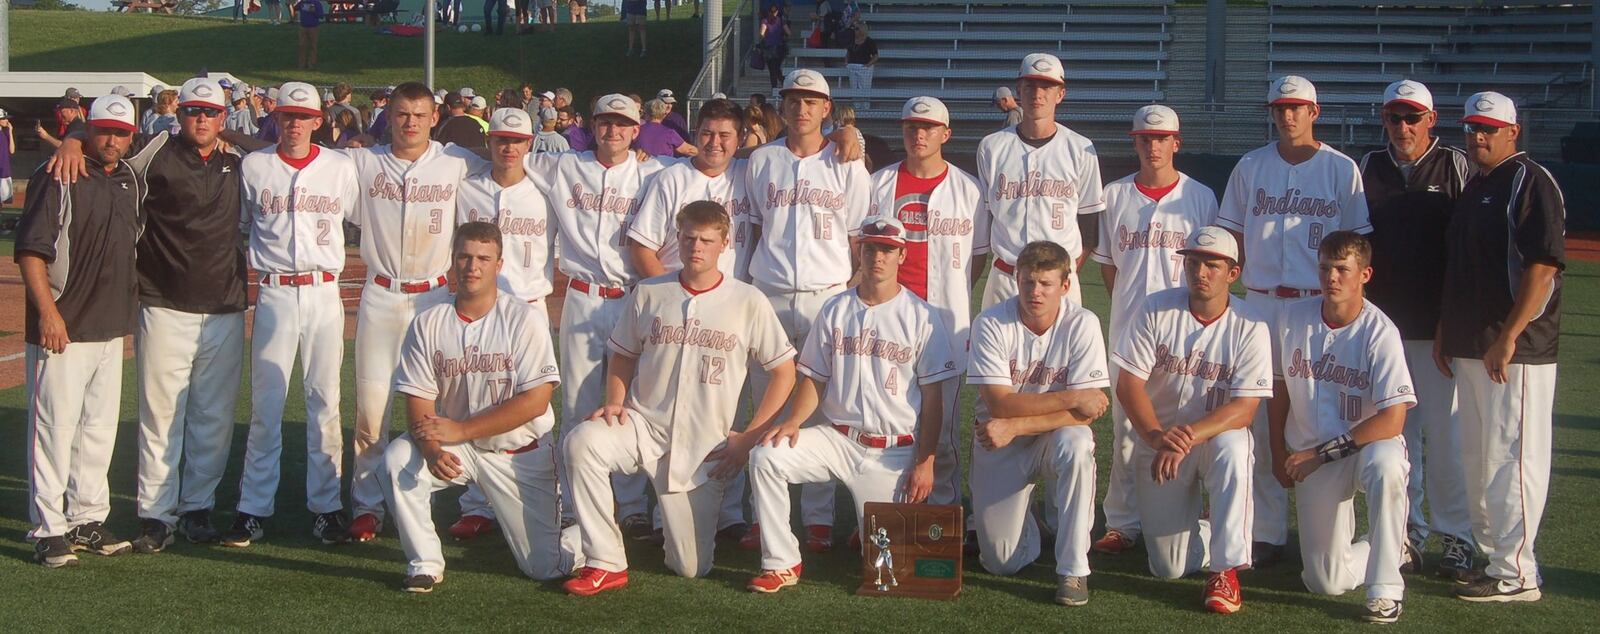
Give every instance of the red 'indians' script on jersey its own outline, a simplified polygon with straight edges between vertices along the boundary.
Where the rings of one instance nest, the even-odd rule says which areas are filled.
[[[1040,171],[1031,171],[1021,180],[1008,180],[1003,172],[998,174],[994,187],[997,198],[1004,200],[1031,197],[1046,197],[1075,198],[1076,189],[1073,183],[1064,179],[1045,178]]]
[[[877,329],[871,328],[864,329],[859,336],[848,336],[843,329],[831,328],[831,339],[832,348],[841,354],[880,358],[903,364],[912,362],[916,351],[910,346],[880,339]]]
[[[780,188],[771,183],[767,183],[766,202],[769,207],[796,205],[811,205],[835,211],[845,208],[846,200],[844,193],[813,187],[809,179],[800,179],[795,188]]]
[[[739,347],[739,337],[735,334],[712,328],[701,327],[701,320],[697,318],[690,318],[682,325],[664,324],[659,316],[652,319],[648,342],[653,345],[676,345],[691,346],[730,352]]]
[[[471,345],[466,348],[460,357],[447,358],[442,351],[435,351],[431,360],[435,375],[439,380],[474,373],[491,373],[508,372],[514,369],[510,355],[504,352],[481,352],[479,346]]]
[[[1292,352],[1290,362],[1286,372],[1291,377],[1312,379],[1364,390],[1370,387],[1370,371],[1360,371],[1355,368],[1338,364],[1336,355],[1325,353],[1314,363],[1310,362],[1302,348],[1296,347]]]
[[[294,187],[289,195],[277,196],[269,189],[263,189],[259,196],[260,216],[292,212],[301,213],[335,215],[343,216],[345,212],[343,201],[338,197],[308,193],[308,187]]]
[[[1010,372],[1012,381],[1015,385],[1056,386],[1068,383],[1068,376],[1069,368],[1065,367],[1056,368],[1044,365],[1043,362],[1035,362],[1025,367],[1020,367],[1014,358],[1010,363]]]
[[[565,202],[567,208],[628,216],[633,214],[639,209],[639,201],[634,196],[622,196],[619,189],[614,187],[604,187],[602,191],[594,192],[588,192],[582,183],[574,183],[571,187],[569,196]]]
[[[375,177],[371,186],[365,194],[370,198],[376,198],[399,202],[420,203],[454,202],[456,186],[452,184],[438,184],[420,185],[415,177],[404,179],[404,182],[390,179],[387,173],[379,172]]]
[[[1162,222],[1156,221],[1150,223],[1144,228],[1131,231],[1125,226],[1118,226],[1117,247],[1119,251],[1124,252],[1134,249],[1184,249],[1188,234],[1184,231],[1165,230]]]
[[[1255,216],[1270,215],[1287,215],[1328,218],[1335,218],[1339,216],[1340,208],[1339,201],[1321,198],[1302,196],[1302,189],[1292,188],[1275,197],[1268,194],[1265,189],[1256,188],[1251,214]]]
[[[1206,353],[1203,349],[1182,357],[1174,355],[1167,344],[1158,344],[1156,348],[1156,362],[1151,371],[1162,371],[1172,374],[1194,376],[1210,381],[1231,383],[1234,375],[1234,370],[1230,364],[1223,362],[1206,362]]]

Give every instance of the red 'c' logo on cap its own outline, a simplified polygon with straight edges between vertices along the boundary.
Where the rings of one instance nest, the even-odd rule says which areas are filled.
[[[193,92],[195,96],[203,98],[209,98],[215,93],[210,86],[205,84],[200,84],[194,87]]]
[[[912,110],[913,112],[919,114],[926,114],[932,111],[932,107],[929,103],[921,101],[913,103]]]
[[[123,116],[128,114],[128,109],[125,104],[118,102],[109,103],[106,109],[109,113],[115,116]]]
[[[1146,124],[1151,125],[1160,125],[1164,123],[1164,117],[1160,112],[1152,111],[1146,114],[1143,119]]]
[[[523,126],[526,122],[525,118],[519,113],[513,111],[502,118],[506,125],[516,127]]]
[[[622,111],[627,109],[630,102],[628,99],[619,97],[609,100],[606,105],[607,109],[614,111]]]
[[[297,88],[289,91],[289,96],[292,101],[299,102],[311,101],[312,100],[306,88]]]
[[[1409,96],[1416,93],[1416,89],[1414,85],[1402,83],[1396,90],[1397,95],[1404,96]]]
[[[1053,72],[1053,66],[1047,58],[1043,58],[1041,57],[1033,62],[1031,66],[1033,70],[1040,72]]]
[[[1487,96],[1480,96],[1473,104],[1473,109],[1480,112],[1490,112],[1494,110],[1496,106],[1494,102]]]

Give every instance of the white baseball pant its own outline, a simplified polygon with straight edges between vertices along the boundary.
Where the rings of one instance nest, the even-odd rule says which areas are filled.
[[[136,504],[138,517],[159,520],[172,527],[181,513],[214,508],[216,490],[226,468],[234,424],[234,417],[243,364],[245,319],[243,313],[199,314],[146,305],[141,311],[136,343],[140,398],[139,461]]]
[[[340,496],[343,441],[340,420],[340,375],[344,349],[344,312],[336,282],[319,281],[305,286],[260,285],[252,330],[252,415],[241,477],[239,511],[262,517],[274,514],[282,450],[282,421],[292,368],[298,352],[303,378],[306,412],[307,473],[306,490],[308,509],[315,513],[337,512],[343,508]]]
[[[361,292],[357,316],[355,356],[356,423],[353,436],[355,451],[351,496],[354,515],[371,514],[384,518],[382,477],[385,451],[389,441],[390,413],[393,409],[393,381],[406,334],[416,314],[434,305],[450,299],[448,286],[441,286],[422,293],[405,293],[398,290],[405,282],[393,283],[394,289],[380,287],[370,275]]]
[[[1496,579],[1517,581],[1525,588],[1543,585],[1534,550],[1547,498],[1551,467],[1553,411],[1557,364],[1513,364],[1506,367],[1507,384],[1492,383],[1481,359],[1454,359],[1451,366],[1458,385],[1464,468],[1474,535],[1488,558],[1487,575]]]
[[[757,287],[766,295],[796,350],[802,349],[823,304],[831,297],[848,289],[843,283],[816,291],[788,292],[757,283]],[[817,525],[828,526],[834,525],[835,483],[823,481],[802,486],[801,513],[803,526]],[[754,395],[764,394],[771,378],[766,372],[751,372],[749,380]],[[805,426],[826,425],[819,411],[807,419]],[[788,410],[786,405],[777,419],[782,421]],[[764,536],[767,528],[762,528]]]
[[[680,576],[695,578],[708,574],[712,568],[718,515],[724,496],[725,482],[712,479],[690,490],[671,493],[665,491],[667,475],[667,454],[657,458],[645,458],[643,449],[652,441],[639,438],[650,433],[641,427],[645,422],[631,409],[624,424],[608,425],[599,421],[589,421],[578,426],[563,443],[578,523],[582,530],[582,550],[588,566],[614,572],[626,571],[628,566],[620,529],[612,515],[613,479],[616,474],[646,476],[654,484],[665,537],[664,548],[667,567]],[[699,469],[707,472],[715,463],[703,463]]]
[[[105,521],[109,512],[109,491],[107,476],[114,448],[122,385],[123,341],[121,337],[106,342],[75,342],[67,344],[62,354],[53,353],[28,343],[23,350],[28,373],[25,381],[29,407],[30,517],[32,539],[63,536],[71,528],[84,523]]]
[[[751,451],[749,470],[756,509],[757,523],[761,525],[762,570],[787,570],[801,563],[799,542],[790,526],[791,506],[789,484],[826,483],[830,488],[835,480],[844,483],[854,500],[857,525],[862,526],[862,514],[865,503],[904,501],[900,492],[910,474],[915,456],[915,446],[878,449],[864,446],[830,427],[814,426],[801,429],[793,447],[783,441],[777,446],[763,445]]]
[[[1142,489],[1143,479],[1148,479],[1148,464],[1142,472],[1133,465],[1136,448],[1143,447],[1113,388],[1110,403],[1112,430],[1111,465],[1106,494],[1102,503],[1106,529],[1116,529],[1131,539],[1138,539],[1142,532],[1141,519],[1143,506],[1139,502],[1138,494]],[[1117,384],[1120,368],[1113,363],[1109,373],[1113,387]],[[1156,554],[1152,549],[1150,553],[1153,568]],[[1142,481],[1136,485],[1136,478]]]
[[[1254,540],[1280,546],[1286,545],[1288,541],[1288,493],[1277,480],[1273,473],[1270,436],[1270,427],[1267,417],[1268,403],[1263,401],[1256,414],[1251,427],[1255,440],[1255,471],[1252,483],[1253,524],[1252,531]],[[1282,308],[1295,299],[1281,300],[1270,294],[1248,291],[1244,295],[1244,302],[1254,308],[1266,324],[1276,324]],[[1276,371],[1280,363],[1275,353],[1272,363]]]
[[[555,449],[548,434],[540,440],[539,447],[520,453],[482,451],[468,442],[445,447],[460,460],[462,475],[452,481],[441,480],[430,471],[422,454],[417,449],[408,433],[389,443],[384,456],[386,495],[408,562],[407,575],[426,574],[442,580],[445,566],[441,543],[432,518],[432,495],[441,488],[477,482],[500,513],[499,525],[519,569],[528,577],[539,580],[555,579],[570,573],[574,566],[577,530],[561,531],[557,506]]]
[[[1248,429],[1234,429],[1222,433],[1194,447],[1180,464],[1177,479],[1158,484],[1150,474],[1156,453],[1140,441],[1133,453],[1130,467],[1137,492],[1138,510],[1145,528],[1146,546],[1151,573],[1160,578],[1175,579],[1203,570],[1219,572],[1251,564],[1250,480],[1252,472],[1254,438]],[[1208,501],[1211,512],[1209,522],[1201,522],[1200,516]]]
[[[1003,301],[1014,298],[1019,294],[1019,287],[1015,279],[1014,274],[1003,272],[991,265],[987,279],[982,299],[982,308],[986,309]],[[1077,271],[1073,270],[1068,276],[1070,284],[1067,294],[1068,299],[1074,304],[1082,306],[1082,295]]]
[[[744,510],[744,499],[747,486],[747,475],[745,470],[740,470],[735,477],[727,481],[717,525],[718,531],[734,526],[749,523]],[[748,377],[759,372],[766,372],[753,362],[749,366],[746,382],[741,391],[737,408],[738,413],[734,426],[734,430],[745,431],[750,423],[749,416],[753,415],[751,384]],[[661,510],[658,504],[652,515],[653,529],[662,530]]]
[[[1371,443],[1352,456],[1323,465],[1296,486],[1296,513],[1303,566],[1302,579],[1310,592],[1335,596],[1365,584],[1368,599],[1404,600],[1404,582],[1400,570],[1406,541],[1406,486],[1409,468],[1404,438],[1400,436]],[[1356,528],[1354,497],[1358,490],[1366,496],[1368,533],[1362,540],[1352,543]]]
[[[1094,517],[1096,465],[1093,434],[1089,426],[1067,426],[1042,435],[1016,438],[1005,447],[989,450],[973,442],[970,487],[972,492],[974,520],[980,546],[980,563],[992,574],[1011,576],[1038,558],[1041,552],[1039,527],[1030,508],[1035,478],[1043,478],[1049,488],[1046,497],[1054,509],[1056,574],[1071,576],[1089,576],[1088,554]]]
[[[1467,507],[1466,475],[1462,462],[1462,440],[1454,379],[1444,376],[1437,368],[1432,356],[1433,340],[1405,340],[1403,345],[1418,403],[1408,410],[1404,432],[1411,469],[1408,486],[1410,539],[1420,544],[1432,533],[1449,535],[1472,543],[1471,522]],[[1424,516],[1424,499],[1428,508]]]
[[[959,445],[962,418],[959,411],[959,395],[965,379],[964,374],[942,382],[941,393],[943,400],[944,414],[938,446],[936,450],[934,468],[935,473],[934,487],[927,500],[928,504],[961,504],[961,490],[962,478],[960,457],[956,449]]]
[[[469,515],[482,517],[493,521],[496,517],[495,512],[486,495],[476,482],[469,482],[458,500],[459,511],[463,517]],[[535,299],[527,302],[543,310],[548,310],[542,299]],[[551,337],[554,339],[554,332]]]
[[[621,316],[631,303],[631,296],[609,299],[597,296],[598,287],[592,286],[590,292],[582,292],[569,285],[562,309],[559,346],[562,406],[560,424],[560,443],[604,403],[607,360],[610,354],[606,344]],[[649,482],[643,474],[630,473],[613,476],[612,481],[617,519],[646,513],[648,509],[646,492]],[[561,492],[562,519],[576,519],[575,503],[567,486]],[[565,471],[562,483],[573,483],[570,471]]]

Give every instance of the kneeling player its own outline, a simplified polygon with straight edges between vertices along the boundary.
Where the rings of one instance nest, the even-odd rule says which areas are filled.
[[[385,451],[386,493],[409,564],[403,590],[428,593],[443,579],[444,560],[431,512],[432,493],[442,488],[476,481],[497,511],[499,525],[522,572],[535,580],[560,577],[573,567],[571,549],[562,549],[557,502],[555,450],[550,433],[555,420],[549,404],[559,377],[545,310],[496,291],[496,284],[502,263],[502,234],[493,224],[472,221],[455,230],[452,267],[457,292],[452,301],[427,308],[414,319],[403,345],[395,389],[405,394],[411,433],[394,440]]]
[[[1271,396],[1271,342],[1266,327],[1251,308],[1229,295],[1229,287],[1240,275],[1237,242],[1228,231],[1215,226],[1199,229],[1180,252],[1187,286],[1152,293],[1131,317],[1112,359],[1121,369],[1116,390],[1138,439],[1131,460],[1140,520],[1145,534],[1150,570],[1155,576],[1174,579],[1208,568],[1212,573],[1206,585],[1204,606],[1213,612],[1234,613],[1242,607],[1236,569],[1250,564],[1251,537],[1249,515],[1254,444],[1249,427],[1261,401]],[[1202,483],[1211,508],[1209,531],[1198,521],[1203,506]]]
[[[1371,277],[1371,246],[1365,237],[1347,230],[1326,235],[1318,248],[1322,299],[1301,301],[1283,308],[1274,331],[1280,335],[1277,394],[1269,410],[1274,475],[1284,487],[1295,487],[1301,553],[1305,568],[1301,577],[1312,593],[1336,595],[1366,584],[1365,621],[1389,623],[1399,620],[1404,589],[1400,565],[1412,554],[1406,538],[1409,465],[1402,432],[1407,408],[1416,404],[1399,332],[1389,318],[1364,298],[1364,285]],[[1352,544],[1355,530],[1354,495],[1358,490],[1366,494],[1369,536]]]
[[[898,283],[899,266],[905,259],[906,229],[900,221],[884,216],[871,216],[863,222],[860,235],[863,280],[859,286],[828,299],[819,312],[800,356],[799,369],[805,375],[795,392],[786,420],[752,453],[749,475],[762,534],[762,573],[748,583],[749,590],[768,594],[798,583],[802,568],[798,541],[790,528],[790,484],[842,482],[852,493],[859,522],[865,502],[925,502],[933,488],[935,457],[944,416],[941,383],[960,375],[949,343],[950,329],[931,306]],[[828,425],[800,426],[819,408]]]
[[[1099,321],[1093,313],[1068,300],[1072,262],[1067,251],[1055,242],[1039,241],[1027,244],[1017,257],[1016,276],[1020,295],[985,309],[973,323],[967,383],[979,386],[970,484],[982,566],[993,574],[1013,575],[1040,556],[1041,530],[1029,510],[1035,479],[1042,476],[1049,487],[1048,495],[1057,513],[1055,549],[1058,603],[1074,607],[1088,603],[1090,533],[1094,519],[1095,477],[1094,439],[1088,424],[1100,416],[1109,404],[1103,388],[1110,387]]]
[[[701,577],[711,570],[718,516],[727,482],[743,468],[750,451],[783,404],[794,382],[793,349],[769,301],[754,287],[724,275],[718,268],[721,253],[729,247],[730,219],[723,207],[712,201],[691,202],[678,213],[678,247],[683,270],[641,281],[610,335],[611,356],[605,375],[605,403],[563,441],[587,565],[565,584],[566,591],[583,597],[627,585],[628,573],[621,532],[613,517],[612,475],[646,474],[655,488],[663,524],[667,566],[684,577]],[[731,432],[739,396],[751,361],[772,376],[747,432]]]

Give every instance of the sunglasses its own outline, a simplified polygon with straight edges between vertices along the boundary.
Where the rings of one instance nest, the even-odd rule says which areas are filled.
[[[1397,125],[1403,122],[1408,125],[1416,125],[1424,119],[1426,113],[1414,113],[1403,115],[1395,113],[1390,113],[1386,115],[1385,120],[1390,124]]]
[[[1467,123],[1463,125],[1463,132],[1468,136],[1472,136],[1478,134],[1483,134],[1487,136],[1493,136],[1504,128],[1502,128],[1480,123]]]
[[[224,113],[223,111],[210,108],[195,106],[186,106],[178,108],[178,112],[184,116],[193,117],[222,117]]]

